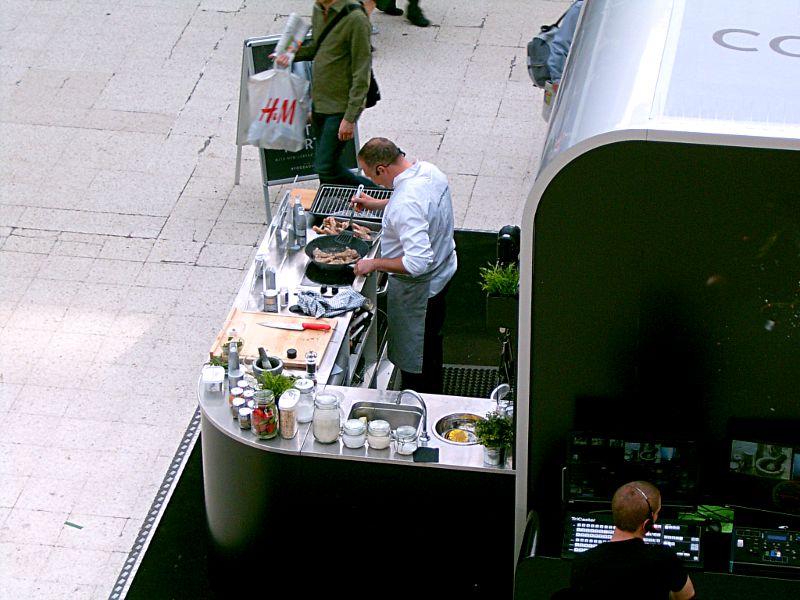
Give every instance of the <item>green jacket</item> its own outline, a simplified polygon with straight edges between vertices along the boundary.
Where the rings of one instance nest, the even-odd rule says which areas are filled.
[[[295,57],[296,61],[313,60],[313,71],[311,93],[314,111],[323,114],[344,114],[345,120],[355,123],[363,110],[370,80],[371,64],[371,50],[370,41],[371,27],[368,16],[354,0],[337,0],[330,8],[326,20],[322,7],[315,1],[312,17],[312,39],[308,44],[302,46]],[[356,7],[336,25],[327,35],[319,49],[316,44],[316,37],[335,16],[350,3]]]

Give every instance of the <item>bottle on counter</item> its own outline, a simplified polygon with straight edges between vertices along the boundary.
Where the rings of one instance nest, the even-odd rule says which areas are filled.
[[[255,394],[254,401],[255,405],[251,415],[251,429],[258,439],[271,439],[277,436],[279,432],[278,411],[274,397],[274,393],[270,390],[258,390]]]
[[[298,378],[294,384],[294,389],[297,389],[300,395],[298,399],[296,416],[298,423],[308,423],[312,421],[314,410],[314,382],[305,378]]]
[[[237,341],[231,341],[228,347],[228,377],[229,389],[236,387],[238,387],[238,383],[244,374],[244,370],[241,366],[239,358],[238,345]]]
[[[340,405],[341,398],[337,393],[331,392],[325,392],[323,393],[318,393],[315,399],[315,407],[312,422],[312,428],[313,434],[316,440],[321,443],[332,443],[338,440],[340,432],[342,416]]]
[[[418,444],[418,438],[416,428],[408,425],[404,425],[397,428],[395,433],[396,437],[396,453],[402,455],[412,455],[417,448]]]

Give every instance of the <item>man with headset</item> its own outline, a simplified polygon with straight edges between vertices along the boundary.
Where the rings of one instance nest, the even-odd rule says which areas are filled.
[[[653,485],[644,481],[634,481],[622,485],[615,493],[612,499],[612,512],[615,529],[610,541],[599,545],[577,556],[572,565],[571,586],[571,598],[635,598],[639,600],[691,600],[695,595],[693,584],[679,558],[669,549],[663,546],[644,543],[645,534],[652,529],[661,509],[661,498],[659,490]]]

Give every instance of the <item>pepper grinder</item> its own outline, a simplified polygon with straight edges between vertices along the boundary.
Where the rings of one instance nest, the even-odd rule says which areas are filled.
[[[238,351],[238,346],[236,341],[232,341],[229,346],[228,359],[228,374],[229,390],[237,386],[244,373],[240,363]]]

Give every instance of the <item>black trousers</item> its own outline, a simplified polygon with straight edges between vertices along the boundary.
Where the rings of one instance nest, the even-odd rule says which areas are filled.
[[[422,373],[414,373],[401,370],[401,379],[402,389],[411,389],[418,392],[441,394],[443,387],[443,330],[446,314],[446,294],[449,288],[449,283],[436,295],[428,299],[424,331],[423,358]]]

